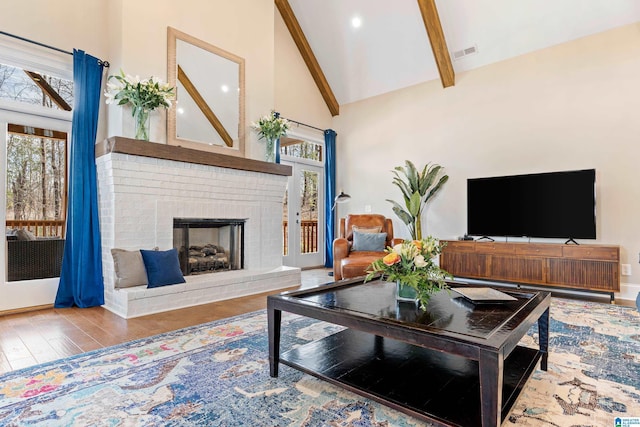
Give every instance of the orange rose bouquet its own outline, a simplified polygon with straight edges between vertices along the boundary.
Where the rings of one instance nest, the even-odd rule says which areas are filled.
[[[406,241],[393,247],[389,247],[384,251],[388,254],[369,265],[366,281],[370,280],[375,276],[380,275],[383,280],[394,281],[414,289],[423,309],[424,309],[432,293],[442,289],[448,289],[446,279],[452,276],[436,264],[435,259],[441,253],[443,246],[439,241],[431,236],[421,240]]]

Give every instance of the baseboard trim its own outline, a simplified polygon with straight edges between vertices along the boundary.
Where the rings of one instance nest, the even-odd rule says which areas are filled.
[[[635,302],[637,296],[640,292],[640,284],[628,283],[621,283],[620,288],[620,292],[615,294],[616,299],[630,300]]]
[[[54,304],[43,304],[45,305],[32,306],[6,310],[0,311],[0,316],[25,313],[35,311],[54,308]]]

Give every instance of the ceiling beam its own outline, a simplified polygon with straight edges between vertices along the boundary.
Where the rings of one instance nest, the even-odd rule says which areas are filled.
[[[439,17],[434,0],[417,0],[435,59],[439,72],[442,84],[444,88],[455,85],[455,73],[454,71]]]
[[[61,109],[66,111],[70,111],[73,109],[69,105],[49,83],[45,80],[43,76],[37,73],[27,70],[23,70],[43,92],[49,96],[52,101]]]
[[[320,66],[317,61],[293,11],[287,0],[274,0],[277,7],[290,33],[320,92],[333,117],[339,114],[339,105],[330,87]]]

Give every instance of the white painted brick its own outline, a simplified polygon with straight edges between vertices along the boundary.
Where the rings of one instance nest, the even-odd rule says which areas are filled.
[[[280,268],[282,263],[281,250],[282,246],[281,225],[282,200],[287,181],[287,177],[158,159],[111,153],[97,159],[105,286],[105,299],[110,310],[124,317],[130,317],[210,301],[214,301],[266,290],[293,286],[292,281],[299,283],[299,269],[293,273],[282,270],[276,271],[272,280],[266,271]],[[149,294],[149,298],[143,297],[146,290],[125,292],[113,289],[114,277],[110,248],[117,247],[130,249],[159,247],[165,249],[172,247],[173,234],[172,221],[174,217],[245,218],[245,271],[229,272],[194,277],[212,276],[211,279],[186,278],[194,283],[183,292],[177,287],[170,292],[165,289]]]

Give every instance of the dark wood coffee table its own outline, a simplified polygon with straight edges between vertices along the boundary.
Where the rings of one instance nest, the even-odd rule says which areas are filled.
[[[433,296],[426,311],[420,310],[415,304],[395,301],[395,284],[378,280],[366,283],[356,279],[298,291],[288,292],[268,297],[268,318],[270,375],[277,378],[279,362],[382,403],[410,415],[444,426],[498,426],[507,415],[524,385],[541,358],[541,369],[546,370],[547,364],[550,293],[501,289],[518,300],[497,304],[472,304],[454,292],[439,292]],[[281,311],[293,313],[347,327],[343,331],[280,354]],[[517,344],[536,321],[539,329],[539,350]]]

